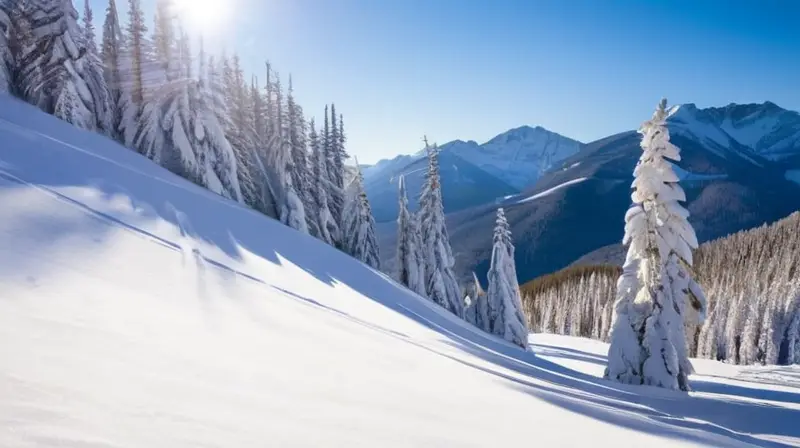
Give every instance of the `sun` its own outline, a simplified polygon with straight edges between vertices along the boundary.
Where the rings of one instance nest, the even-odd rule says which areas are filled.
[[[187,30],[193,33],[210,34],[221,31],[228,23],[233,1],[227,0],[173,0],[176,14],[180,21]]]

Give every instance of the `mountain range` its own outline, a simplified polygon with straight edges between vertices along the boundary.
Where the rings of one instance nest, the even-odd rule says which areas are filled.
[[[623,217],[630,204],[632,173],[641,153],[639,133],[626,131],[578,147],[570,154],[565,150],[549,160],[550,164],[540,176],[534,175],[535,183],[514,193],[483,190],[482,203],[448,209],[447,199],[459,193],[444,193],[448,224],[459,276],[466,281],[474,270],[483,282],[491,251],[491,237],[496,207],[504,207],[514,235],[518,276],[521,282],[566,266],[581,258],[581,263],[603,261],[619,263],[624,252],[620,245],[623,233]],[[800,114],[782,108],[771,102],[758,104],[730,104],[723,107],[699,108],[693,104],[673,106],[668,121],[671,141],[681,149],[682,160],[674,166],[686,194],[690,220],[702,242],[736,231],[775,221],[800,208]],[[389,269],[393,266],[395,232],[393,222],[379,223],[382,254]],[[515,157],[517,145],[495,145],[496,160]],[[443,169],[443,188],[456,188],[458,184],[447,181],[448,172]],[[530,145],[527,154],[545,154],[544,149]],[[495,179],[500,175],[472,163]],[[403,172],[404,167],[396,166],[393,172]],[[510,181],[516,173],[504,177]]]
[[[577,153],[582,147],[581,143],[540,127],[523,126],[503,133],[482,144],[471,141],[456,140],[439,146],[439,158],[443,188],[445,211],[449,213],[490,202],[498,198],[518,193],[534,184],[536,180],[557,162]],[[397,178],[405,176],[412,211],[418,207],[415,198],[419,197],[427,167],[426,153],[421,151],[411,155],[402,155],[390,160],[383,160],[363,170],[366,190],[377,222],[393,221],[397,216]]]

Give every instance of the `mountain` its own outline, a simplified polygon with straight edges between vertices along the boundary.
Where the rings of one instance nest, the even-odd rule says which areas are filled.
[[[439,161],[443,199],[446,212],[453,212],[491,201],[497,198],[516,193],[518,190],[505,182],[462,158],[458,155],[461,150],[478,144],[471,142],[454,141],[440,146]],[[401,176],[405,177],[410,209],[417,211],[419,198],[427,171],[428,162],[426,157],[416,157],[408,163],[392,171],[385,170],[381,175],[365,178],[365,186],[376,222],[393,221],[397,219],[398,209],[398,194],[397,179]]]
[[[630,188],[633,170],[641,153],[639,135],[631,130],[589,144],[544,175],[535,186],[517,195],[450,214],[447,218],[459,276],[467,282],[473,269],[484,280],[491,251],[491,235],[496,207],[504,206],[517,246],[517,272],[522,282],[567,266],[590,252],[602,249],[588,261],[618,261],[625,251],[619,245],[623,235],[623,217],[630,204]],[[672,141],[681,149],[682,159],[675,168],[686,191],[691,222],[700,240],[704,241],[780,219],[800,208],[800,183],[795,175],[800,172],[800,144],[790,138],[794,146],[786,146],[787,137],[800,125],[800,115],[768,103],[700,109],[691,104],[673,107],[668,124]],[[392,263],[393,229],[382,227],[382,246],[387,262]]]
[[[534,184],[539,177],[556,163],[578,152],[583,144],[540,127],[523,126],[508,131],[495,137],[482,145],[471,145],[458,148],[458,155],[468,161],[521,190]]]
[[[0,447],[304,447],[511,446],[533,440],[544,446],[583,446],[599,440],[613,446],[785,446],[800,443],[800,428],[796,425],[797,371],[793,367],[749,368],[696,359],[691,395],[640,386],[613,384],[601,379],[609,346],[593,340],[534,334],[527,352],[480,331],[341,252],[171,174],[145,158],[98,135],[81,131],[26,105],[0,96],[0,391]]]
[[[506,132],[481,145],[473,141],[456,140],[439,146],[445,211],[449,213],[486,203],[521,191],[532,184],[549,168],[561,160],[578,152],[583,144],[540,127],[523,126]],[[411,155],[402,155],[390,160],[383,160],[364,170],[365,185],[377,222],[385,222],[397,219],[397,190],[396,179],[401,175],[405,175],[411,203],[416,208],[415,199],[421,190],[427,164],[424,150]]]

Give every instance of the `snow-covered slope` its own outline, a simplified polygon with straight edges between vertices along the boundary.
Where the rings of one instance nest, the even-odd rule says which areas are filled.
[[[753,372],[714,363],[699,363],[692,395],[608,383],[600,378],[606,346],[591,341],[534,336],[532,351],[526,352],[477,331],[376,272],[333,249],[178,178],[141,157],[101,137],[81,131],[18,102],[0,96],[0,408],[0,447],[324,447],[498,446],[529,444],[552,447],[597,444],[616,446],[783,446],[800,443],[800,391],[788,381],[799,376],[796,370]]]
[[[671,131],[693,138],[711,147],[719,148],[721,156],[725,156],[725,150],[737,152],[745,157],[750,153],[771,160],[780,160],[800,153],[800,114],[782,108],[768,101],[761,104],[730,104],[724,107],[716,107],[701,109],[691,103],[673,107],[671,111],[670,122]]]

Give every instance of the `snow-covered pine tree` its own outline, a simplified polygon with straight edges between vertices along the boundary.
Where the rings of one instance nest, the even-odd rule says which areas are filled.
[[[102,46],[102,60],[104,67],[104,78],[109,91],[111,123],[110,136],[118,141],[124,141],[122,130],[124,105],[129,101],[124,98],[127,92],[123,85],[123,80],[121,69],[124,39],[119,23],[119,19],[115,0],[109,0],[103,27]]]
[[[380,262],[379,249],[375,231],[375,225],[368,199],[363,187],[363,176],[359,168],[355,178],[348,187],[348,196],[345,210],[343,240],[343,248],[347,253],[376,270],[380,270]]]
[[[248,106],[248,94],[238,56],[234,56],[233,63],[223,54],[220,70],[216,64],[210,67],[209,81],[216,112],[235,155],[238,178],[244,202],[250,207],[276,219],[280,218],[275,193],[267,179],[269,170],[270,151],[277,147],[278,141],[276,135],[274,141],[265,137],[263,141],[253,127],[252,111]]]
[[[179,71],[179,76],[183,78],[190,79],[194,78],[193,71],[193,60],[190,39],[188,35],[185,31],[182,26],[179,25],[178,35],[179,37],[178,41]]]
[[[145,105],[146,88],[145,71],[149,66],[151,45],[146,35],[147,29],[140,0],[128,0],[128,20],[123,39],[119,48],[119,71],[121,79],[122,96],[119,109],[120,121],[118,128],[122,142],[128,147],[135,148],[135,141],[140,125],[140,121]]]
[[[277,121],[274,127],[274,133],[270,138],[266,146],[268,158],[266,162],[267,173],[266,178],[271,187],[270,189],[276,199],[279,220],[286,225],[303,233],[309,234],[303,203],[292,181],[293,162],[291,155],[291,144],[282,92],[278,83],[276,93]]]
[[[310,122],[309,138],[310,154],[313,182],[310,190],[314,203],[314,208],[318,222],[317,226],[320,231],[318,238],[328,244],[334,246],[334,241],[338,241],[339,228],[337,224],[333,219],[328,206],[326,158],[319,137],[315,128],[315,123],[312,118]]]
[[[12,53],[8,41],[8,36],[12,26],[10,14],[11,10],[11,4],[10,0],[0,0],[0,93],[8,92],[10,89],[11,72],[14,65]]]
[[[19,73],[21,91],[26,99],[46,112],[51,113],[83,129],[96,130],[98,121],[95,100],[102,106],[102,94],[105,88],[102,77],[93,77],[91,71],[82,60],[86,54],[85,37],[78,24],[78,14],[70,0],[53,0],[46,2],[29,2],[30,9],[27,14],[30,20],[33,45],[28,46],[20,60]]]
[[[144,14],[142,10],[140,0],[129,0],[129,10],[128,8],[129,21],[127,27],[127,48],[131,62],[131,71],[130,75],[132,80],[130,93],[133,106],[141,109],[144,105],[145,88],[144,79],[144,74],[146,46],[146,36],[147,28],[145,23]]]
[[[697,247],[696,235],[688,222],[688,212],[678,203],[686,199],[669,160],[680,161],[679,149],[669,142],[669,134],[665,122],[668,116],[665,100],[661,100],[651,120],[644,123],[640,129],[643,153],[634,172],[632,201],[634,205],[626,215],[626,229],[624,243],[630,245],[623,274],[618,285],[619,296],[616,305],[606,377],[620,382],[653,385],[670,389],[688,390],[687,376],[691,373],[683,317],[684,311],[691,298],[691,305],[705,311],[704,297],[695,297],[701,292],[689,276],[687,267],[692,265],[692,249]]]
[[[337,162],[338,146],[338,140],[337,138],[338,130],[333,130],[337,127],[331,125],[328,106],[326,105],[325,109],[322,142],[322,146],[326,159],[325,166],[327,171],[326,178],[328,181],[328,205],[332,216],[334,220],[341,229],[345,228],[343,221],[343,215],[345,199],[345,195],[343,181],[343,172],[338,171],[339,162]],[[337,247],[341,247],[341,240],[337,239],[333,242]],[[341,233],[340,238],[345,237]]]
[[[92,99],[92,110],[96,120],[96,128],[98,132],[108,136],[114,136],[114,118],[111,95],[104,74],[104,66],[97,47],[95,30],[93,22],[93,13],[88,0],[84,0],[84,13],[83,17],[84,27],[84,37],[83,44],[86,50],[76,63],[77,72],[82,75]]]
[[[511,240],[511,232],[502,207],[497,210],[496,226],[494,230],[493,247],[490,268],[487,275],[489,284],[487,295],[488,309],[491,333],[495,334],[523,348],[527,346],[528,329],[526,320],[522,310],[522,304],[513,256],[514,249]]]
[[[195,80],[178,80],[166,86],[154,97],[158,99],[147,103],[142,116],[142,126],[136,136],[135,143],[144,155],[173,172],[230,199],[242,202],[242,198],[233,151],[226,138],[209,99]]]
[[[0,5],[0,25],[4,30],[2,39],[4,38],[8,49],[1,56],[7,78],[8,91],[21,98],[27,98],[26,84],[39,79],[41,72],[34,73],[32,78],[25,82],[23,80],[23,71],[25,67],[25,57],[36,44],[32,29],[32,16],[33,8],[30,0],[1,0]],[[38,70],[38,66],[33,68]]]
[[[93,52],[94,54],[98,54],[95,29],[93,21],[93,11],[88,0],[84,0],[84,13],[82,19],[85,41],[85,47],[89,52]]]
[[[180,72],[178,64],[177,39],[175,32],[175,23],[174,5],[172,0],[157,0],[156,3],[153,36],[153,43],[155,54],[156,62],[167,82],[170,82],[180,78]]]
[[[422,297],[426,296],[424,261],[421,257],[421,251],[418,245],[420,238],[415,218],[408,209],[408,200],[406,192],[404,176],[400,175],[399,180],[399,211],[397,225],[397,249],[396,254],[397,260],[396,264],[397,268],[396,277],[397,281]],[[471,295],[472,302],[476,300],[477,296]]]
[[[445,221],[438,162],[438,147],[429,145],[426,139],[425,143],[428,156],[428,170],[426,174],[426,180],[420,200],[420,226],[422,237],[422,246],[425,253],[426,295],[434,302],[447,309],[459,317],[463,317],[463,303],[461,299],[458,284],[453,272],[454,260]]]
[[[309,232],[312,236],[319,237],[320,233],[319,222],[316,213],[315,201],[311,192],[308,155],[306,137],[305,120],[302,113],[302,109],[296,102],[294,98],[293,84],[291,74],[288,81],[287,102],[287,107],[289,140],[291,148],[292,170],[292,181],[302,201],[306,214],[306,221]]]

